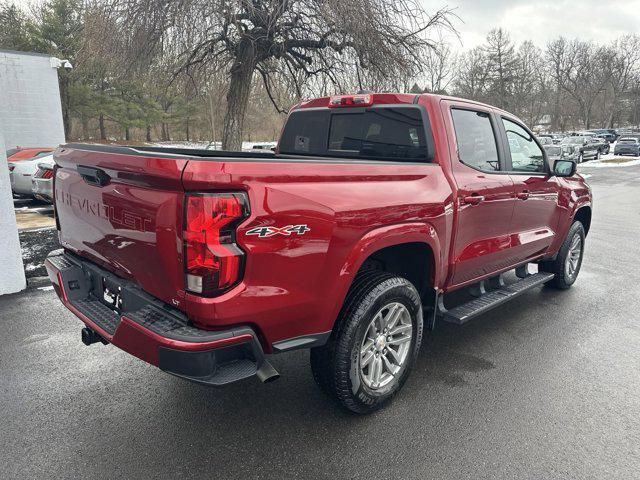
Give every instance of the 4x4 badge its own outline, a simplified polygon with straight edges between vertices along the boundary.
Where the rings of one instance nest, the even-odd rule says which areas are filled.
[[[277,235],[282,235],[289,236],[293,234],[303,235],[311,229],[305,224],[301,225],[288,225],[284,227],[260,227],[254,228],[246,232],[246,235],[255,235],[261,238],[274,236]]]

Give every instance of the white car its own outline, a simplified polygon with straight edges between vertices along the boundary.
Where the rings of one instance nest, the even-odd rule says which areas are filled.
[[[32,191],[33,195],[36,199],[46,203],[53,204],[53,186],[54,166],[48,163],[38,162],[38,169],[36,173],[32,178]]]
[[[28,196],[32,196],[32,178],[38,170],[39,164],[54,164],[53,155],[49,154],[50,155],[41,156],[26,160],[22,160],[18,162],[9,162],[10,180],[13,193],[17,195]]]

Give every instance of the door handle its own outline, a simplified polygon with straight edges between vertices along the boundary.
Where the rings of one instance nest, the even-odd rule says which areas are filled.
[[[77,168],[78,173],[86,183],[92,185],[101,187],[109,184],[111,179],[109,175],[101,169],[93,167],[78,165]]]
[[[463,197],[463,202],[464,204],[473,205],[477,205],[484,201],[485,197],[477,194],[472,194],[474,195],[470,195]]]
[[[516,194],[516,198],[520,199],[521,200],[526,200],[530,197],[530,193],[527,189],[523,191]]]

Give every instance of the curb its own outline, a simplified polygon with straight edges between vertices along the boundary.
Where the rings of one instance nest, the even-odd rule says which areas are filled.
[[[50,280],[48,276],[39,276],[37,277],[32,277],[27,279],[27,288],[30,289],[34,289],[42,287],[51,286],[51,284]]]

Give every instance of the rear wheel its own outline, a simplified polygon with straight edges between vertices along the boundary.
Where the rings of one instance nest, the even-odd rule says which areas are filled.
[[[548,286],[559,289],[567,289],[571,287],[576,280],[580,271],[583,258],[585,241],[585,233],[584,228],[581,222],[575,221],[571,227],[563,244],[559,251],[555,260],[540,263],[540,270],[545,272],[554,273],[555,277],[545,284]]]
[[[362,414],[371,412],[383,406],[402,388],[416,360],[422,339],[423,325],[421,299],[415,287],[406,279],[382,272],[375,271],[361,274],[356,278],[337,321],[335,330],[329,342],[325,346],[311,349],[311,367],[315,381],[327,393],[333,397],[344,407],[353,412]]]

